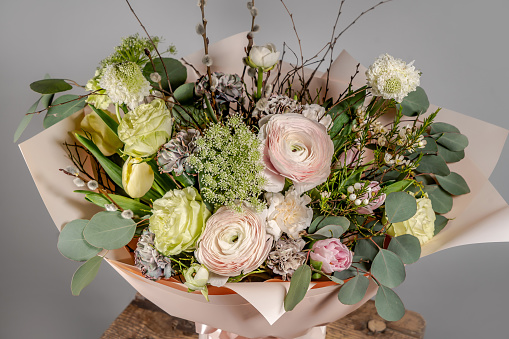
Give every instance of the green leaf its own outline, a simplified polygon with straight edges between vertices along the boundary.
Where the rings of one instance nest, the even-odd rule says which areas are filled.
[[[452,209],[453,203],[453,199],[451,195],[437,185],[428,185],[424,187],[424,191],[428,194],[429,199],[431,200],[433,209],[436,213],[443,214],[448,212]]]
[[[468,185],[462,176],[455,172],[451,172],[448,176],[442,176],[436,175],[439,184],[444,190],[453,195],[459,195],[466,194],[470,192],[469,186]]]
[[[104,169],[111,180],[120,187],[122,188],[122,168],[105,156],[102,153],[96,145],[90,140],[76,133],[75,136],[79,142],[81,142],[92,154],[96,158],[100,164]]]
[[[46,95],[42,95],[41,100],[41,104],[45,109],[49,108],[49,107],[52,103],[53,102],[54,94],[44,94]]]
[[[434,235],[436,236],[447,224],[449,220],[449,219],[441,215],[436,215],[435,226]]]
[[[326,226],[333,225],[337,225],[342,226],[343,229],[346,230],[348,229],[350,225],[350,221],[346,218],[342,216],[317,216],[313,221],[310,226],[308,230],[308,233],[314,233],[318,230],[325,227]]]
[[[32,119],[35,114],[33,114],[36,110],[41,98],[39,98],[29,109],[26,114],[21,121],[14,134],[14,143],[17,142],[17,141]]]
[[[447,123],[441,122],[437,122],[430,125],[430,134],[445,133],[460,133],[459,129],[452,125]]]
[[[169,78],[171,86],[172,91],[176,90],[180,86],[186,82],[187,76],[187,70],[185,66],[183,66],[181,62],[175,59],[171,58],[157,58],[152,61],[154,61],[155,71],[153,66],[151,62],[146,64],[143,70],[143,74],[148,81],[157,89],[159,88],[159,84],[154,82],[150,79],[150,74],[157,72],[161,77],[161,85],[165,91],[169,91],[170,89],[168,85],[168,78]],[[163,64],[166,66],[167,76]]]
[[[420,258],[421,252],[421,246],[419,240],[414,236],[409,234],[405,234],[400,236],[392,238],[387,249],[395,253],[400,257],[404,264],[411,264],[415,262]]]
[[[133,214],[137,215],[141,217],[149,213],[151,209],[150,207],[142,203],[130,198],[118,195],[113,194],[109,194],[109,197],[115,201],[122,209],[127,209],[132,210]],[[84,193],[87,200],[103,208],[105,204],[111,204],[110,200],[106,198],[103,194],[98,193],[89,191],[74,191],[80,193]]]
[[[442,157],[446,163],[452,163],[457,162],[461,160],[465,157],[465,152],[463,151],[464,150],[455,152],[451,151],[444,147],[440,145],[438,145],[438,155]]]
[[[34,82],[30,84],[30,88],[34,91],[38,93],[45,94],[52,94],[67,91],[72,89],[72,85],[68,84],[64,79],[45,79]]]
[[[354,254],[355,253],[356,256],[360,256],[363,260],[367,260],[371,261],[375,258],[379,251],[379,249],[371,240],[367,239],[362,239],[356,242]]]
[[[437,143],[443,146],[449,150],[454,152],[463,151],[468,145],[468,139],[465,135],[456,133],[443,133],[443,134],[438,140],[437,138]]]
[[[78,268],[74,274],[72,278],[71,285],[71,291],[74,296],[78,296],[82,290],[92,282],[97,274],[103,258],[99,256],[94,256]]]
[[[426,142],[426,144],[424,148],[419,148],[415,150],[415,153],[417,153],[417,155],[421,153],[424,154],[436,154],[436,153],[438,150],[438,146],[436,142],[433,138],[429,137],[425,137],[424,139]]]
[[[404,264],[403,263],[399,256],[389,250],[381,249],[373,261],[371,268],[371,272],[378,281],[383,285],[393,288],[398,286],[404,281],[406,276]]]
[[[415,198],[409,194],[404,192],[395,192],[387,195],[385,202],[386,215],[389,222],[392,223],[405,221],[409,219],[414,216],[417,210],[417,204]]]
[[[340,225],[328,225],[326,226],[321,228],[312,235],[322,235],[326,237],[327,238],[339,238],[348,228],[349,227],[344,228]]]
[[[91,245],[83,238],[83,231],[89,221],[81,219],[77,219],[67,223],[60,233],[58,240],[57,247],[61,254],[70,260],[81,261],[86,261],[98,254],[102,249]]]
[[[190,103],[193,101],[194,95],[195,84],[193,83],[187,83],[178,87],[174,92],[174,97],[177,102],[182,103]]]
[[[118,129],[119,123],[118,123],[110,116],[100,109],[98,109],[94,106],[90,104],[89,105],[94,111],[103,121],[108,127],[115,135],[118,135]]]
[[[85,104],[86,97],[81,98],[76,95],[69,95],[62,95],[53,102],[53,106],[49,108],[45,117],[43,123],[44,128],[47,128],[64,119],[84,108]]]
[[[416,170],[416,172],[421,173],[431,173],[445,176],[450,174],[450,171],[446,163],[443,158],[437,155],[426,155],[422,157]]]
[[[404,190],[410,186],[414,181],[412,180],[406,179],[404,180],[398,181],[392,184],[385,187],[383,191],[383,193],[388,194],[395,192],[399,192]]]
[[[290,286],[287,294],[284,300],[284,307],[285,311],[289,311],[293,310],[298,303],[304,298],[307,292],[311,279],[312,272],[310,267],[307,265],[302,265],[295,271],[291,278]]]
[[[369,279],[359,273],[358,275],[346,282],[340,289],[338,293],[338,298],[341,303],[345,305],[352,305],[356,304],[361,301],[364,297],[366,293],[367,289],[369,285]]]
[[[428,110],[429,106],[429,101],[427,96],[425,92],[421,87],[417,87],[415,91],[409,93],[403,100],[401,104],[399,104],[402,108],[402,114],[408,116],[413,116],[424,113]]]
[[[397,294],[389,288],[380,285],[375,298],[375,306],[379,315],[384,319],[388,321],[395,321],[399,320],[403,317],[405,313],[405,309],[403,304],[401,300]]]
[[[94,246],[106,249],[111,250],[123,247],[132,240],[136,227],[136,223],[131,219],[124,219],[119,211],[114,212],[100,212],[94,215],[84,230],[83,234],[87,242],[88,242]]]

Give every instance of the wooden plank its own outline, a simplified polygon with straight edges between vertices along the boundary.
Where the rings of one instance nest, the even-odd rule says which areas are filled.
[[[101,339],[116,339],[120,338],[137,339],[195,339],[199,337],[195,332],[194,323],[189,321],[170,316],[148,300],[137,294],[135,298],[103,334]],[[326,339],[361,339],[373,338],[408,339],[423,338],[425,329],[425,322],[421,315],[415,312],[407,310],[405,315],[401,320],[394,322],[385,322],[376,313],[374,302],[370,300],[356,311],[341,319],[328,325]],[[377,327],[381,332],[376,331]]]

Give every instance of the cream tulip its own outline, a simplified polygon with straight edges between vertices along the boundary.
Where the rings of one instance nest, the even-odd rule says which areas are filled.
[[[154,173],[151,167],[145,162],[140,158],[135,158],[129,157],[127,161],[124,164],[122,171],[122,184],[124,189],[127,194],[133,198],[139,198],[145,195],[150,189],[153,183],[154,179]]]

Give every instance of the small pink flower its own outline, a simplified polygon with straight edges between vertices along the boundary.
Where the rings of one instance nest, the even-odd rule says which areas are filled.
[[[334,146],[324,126],[317,122],[296,113],[286,113],[288,114],[268,115],[259,121],[260,129],[259,137],[263,143],[263,158],[266,168],[264,173],[268,180],[265,190],[269,192],[279,192],[284,188],[285,178],[292,180],[296,190],[299,194],[309,190],[326,181],[330,173],[332,157],[334,152]]]
[[[369,201],[369,204],[357,209],[358,214],[373,214],[374,210],[380,207],[385,201],[386,195],[384,194],[378,194],[379,190],[381,189],[379,183],[376,181],[371,181],[368,186],[371,190],[367,192],[363,195],[357,198],[362,201],[366,199]]]
[[[330,239],[320,240],[314,243],[310,255],[311,259],[318,262],[322,262],[322,272],[329,274],[333,272],[347,270],[352,264],[353,253],[349,250],[347,246],[342,243],[340,239],[334,238],[328,238]]]

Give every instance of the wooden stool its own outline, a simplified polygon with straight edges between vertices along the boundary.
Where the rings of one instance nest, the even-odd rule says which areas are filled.
[[[198,338],[195,329],[194,323],[189,321],[170,316],[154,304],[137,293],[134,299],[103,334],[101,339],[116,339],[120,338],[133,339],[185,339]],[[354,339],[379,338],[406,339],[423,338],[425,329],[425,322],[421,315],[415,312],[407,310],[403,318],[395,322],[386,322],[377,315],[374,302],[370,300],[356,311],[341,319],[327,326],[327,339]]]

